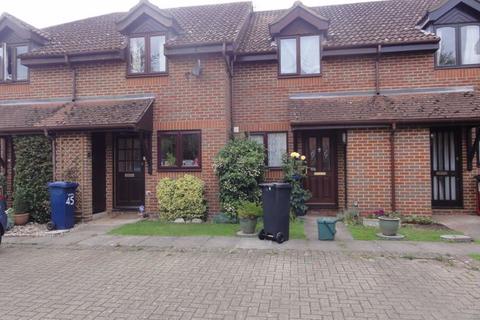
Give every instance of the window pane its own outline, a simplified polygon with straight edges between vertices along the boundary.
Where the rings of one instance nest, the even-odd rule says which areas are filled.
[[[15,62],[14,56],[14,48],[12,47],[7,47],[6,54],[6,61],[5,76],[5,80],[13,80],[13,65]]]
[[[262,145],[263,148],[264,146],[264,135],[262,134],[253,134],[249,135],[249,140],[255,141],[256,142]]]
[[[462,64],[480,64],[480,26],[475,26],[465,26],[461,27],[461,46]]]
[[[145,38],[130,38],[130,73],[145,73]]]
[[[160,140],[160,166],[165,167],[177,166],[176,165],[176,135],[161,135]]]
[[[4,72],[6,67],[5,62],[4,55],[5,49],[5,45],[4,43],[0,45],[0,81],[6,80],[4,78]]]
[[[301,74],[316,74],[320,73],[320,36],[305,36],[300,38],[301,68]]]
[[[18,46],[20,47],[16,47],[16,80],[27,80],[28,78],[28,67],[25,66],[21,64],[21,61],[19,57],[20,55],[28,52],[28,47],[26,46]]]
[[[200,167],[200,158],[199,160],[200,152],[200,133],[193,133],[191,134],[182,134],[182,163],[182,167]]]
[[[330,142],[330,138],[328,137],[323,137],[322,140],[322,171],[331,171],[331,161]]]
[[[267,145],[268,153],[268,167],[282,167],[282,157],[287,151],[287,138],[286,133],[269,133],[268,136],[268,147]]]
[[[296,43],[296,39],[280,39],[280,48],[281,58],[280,56],[281,61],[280,72],[283,74],[289,74],[297,72],[297,60]]]
[[[455,28],[451,27],[443,27],[437,29],[437,34],[441,39],[440,43],[440,47],[437,52],[437,61],[438,65],[443,66],[456,65],[456,41]]]
[[[150,47],[151,55],[150,53],[151,72],[166,72],[166,59],[164,53],[165,36],[155,36],[150,38]]]

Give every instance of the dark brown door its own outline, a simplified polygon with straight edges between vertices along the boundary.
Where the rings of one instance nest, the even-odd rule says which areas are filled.
[[[115,138],[115,203],[117,208],[136,208],[139,206],[144,204],[145,184],[144,163],[142,158],[141,145],[140,139],[138,135],[120,135]]]
[[[93,133],[92,136],[92,197],[93,213],[105,212],[106,208],[106,165],[105,134],[101,133]]]
[[[461,181],[462,177],[460,153],[461,142],[460,141],[460,131],[452,129],[432,129],[431,134],[431,158],[432,180],[432,207],[461,207],[463,202],[462,199],[462,186]]]
[[[335,136],[330,134],[313,133],[305,135],[304,146],[308,168],[307,172],[306,187],[313,195],[309,202],[309,205],[313,206],[329,208],[336,207],[338,203],[337,196],[337,179],[336,156],[336,151]]]

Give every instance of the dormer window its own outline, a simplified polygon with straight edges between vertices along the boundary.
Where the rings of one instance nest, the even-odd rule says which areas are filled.
[[[288,76],[291,75],[313,75],[320,74],[321,70],[320,37],[319,35],[309,35],[307,36],[300,36],[284,38],[279,38],[279,55],[280,75]]]
[[[441,39],[436,57],[436,62],[439,67],[450,67],[463,66],[480,65],[480,24],[466,24],[464,25],[453,25],[437,26],[435,29],[437,34]]]
[[[20,55],[28,52],[28,45],[10,45],[3,42],[0,46],[0,81],[4,82],[11,81],[28,81],[28,67],[21,64]]]
[[[129,74],[133,75],[150,74],[159,74],[167,72],[166,58],[164,54],[164,47],[166,39],[165,35],[147,35],[145,36],[131,36],[129,40]]]

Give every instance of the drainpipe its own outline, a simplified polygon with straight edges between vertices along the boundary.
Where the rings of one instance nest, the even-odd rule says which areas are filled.
[[[391,206],[392,212],[396,212],[396,194],[395,173],[395,141],[396,123],[392,123],[391,127],[390,140],[390,161],[391,183]]]
[[[233,137],[233,125],[234,127],[233,120],[233,65],[228,58],[227,53],[227,45],[225,41],[223,44],[222,50],[222,54],[227,68],[229,81],[229,91],[230,123],[230,136]]]
[[[347,158],[348,138],[348,131],[345,131],[344,133],[345,137],[344,148],[344,190],[345,188],[344,196],[344,208],[348,210],[348,171],[347,173],[348,168],[347,163]]]
[[[381,48],[381,44],[378,44],[377,49],[377,54],[375,64],[375,89],[376,95],[380,95],[380,66]]]
[[[72,88],[71,101],[74,102],[76,101],[77,97],[77,71],[75,67],[70,63],[69,56],[67,55],[65,55],[65,62],[66,64],[70,69],[72,73]]]

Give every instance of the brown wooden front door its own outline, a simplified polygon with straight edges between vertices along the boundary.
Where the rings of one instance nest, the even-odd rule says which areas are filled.
[[[313,194],[308,204],[311,206],[331,208],[337,207],[338,203],[337,194],[337,174],[336,151],[335,135],[320,133],[312,133],[304,135],[303,148],[306,157],[308,169],[307,171],[306,188]]]
[[[115,204],[116,208],[136,208],[144,204],[145,196],[145,184],[144,163],[142,157],[140,136],[136,135],[120,135],[115,137]]]

